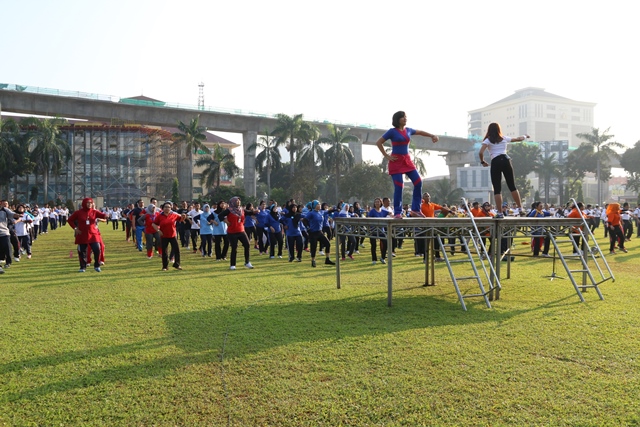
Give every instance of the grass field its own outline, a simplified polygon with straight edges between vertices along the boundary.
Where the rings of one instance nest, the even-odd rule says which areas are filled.
[[[354,260],[342,264],[342,289],[336,289],[335,268],[322,265],[312,269],[306,252],[301,264],[251,254],[255,270],[228,271],[229,265],[183,251],[183,271],[162,272],[159,258],[149,259],[124,240],[124,233],[102,226],[107,250],[103,272],[78,274],[71,229],[67,227],[44,235],[35,242],[33,259],[15,263],[0,279],[0,425],[19,426],[494,426],[506,425],[547,426],[640,426],[640,287],[637,239],[628,243],[629,253],[608,257],[617,280],[600,286],[606,300],[602,301],[589,289],[582,304],[568,280],[549,280],[551,260],[518,257],[510,279],[504,279],[501,297],[489,310],[482,299],[466,300],[468,312],[462,310],[445,266],[437,264],[435,287],[423,288],[424,270],[409,241],[394,260],[394,306],[386,306],[386,266],[371,266],[368,244]],[[516,251],[525,252],[528,247],[516,244]],[[464,292],[477,292],[470,284]]]

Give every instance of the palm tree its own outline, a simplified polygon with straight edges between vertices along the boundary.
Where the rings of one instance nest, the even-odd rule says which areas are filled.
[[[438,203],[457,204],[465,193],[463,189],[454,186],[454,182],[448,178],[444,178],[440,180],[429,182],[432,187],[430,191],[431,199],[437,201]]]
[[[351,142],[358,142],[359,140],[356,136],[349,134],[350,128],[341,129],[333,124],[328,124],[327,129],[329,133],[328,137],[320,138],[320,142],[329,146],[325,153],[326,164],[334,167],[336,177],[335,184],[335,192],[336,202],[339,198],[339,185],[340,171],[341,167],[348,169],[354,165],[355,161],[355,156],[347,144]]]
[[[303,114],[298,114],[293,116],[289,116],[285,114],[277,114],[276,117],[277,121],[276,126],[272,131],[272,135],[277,136],[282,139],[283,142],[287,144],[286,147],[290,154],[290,176],[292,179],[295,172],[295,160],[296,154],[299,148],[299,141],[296,140],[304,135],[305,127],[304,125]]]
[[[421,176],[424,176],[427,172],[426,166],[422,158],[418,156],[425,155],[430,155],[429,151],[425,149],[418,149],[412,141],[409,147],[412,160],[417,170]]]
[[[177,161],[178,171],[178,177],[180,189],[180,196],[181,200],[191,200],[193,188],[193,155],[199,150],[209,153],[208,149],[203,143],[206,139],[206,128],[199,125],[199,114],[187,124],[181,121],[178,122],[178,128],[180,132],[173,134],[174,141],[178,148],[178,157]]]
[[[608,135],[609,128],[600,133],[599,128],[592,128],[591,133],[579,133],[575,135],[587,141],[585,143],[595,149],[597,162],[596,167],[597,189],[597,203],[602,205],[601,176],[601,165],[603,161],[608,162],[611,157],[619,158],[619,154],[612,149],[615,148],[624,148],[623,144],[614,141],[610,141],[615,135]]]
[[[233,178],[240,172],[240,168],[236,165],[234,156],[223,149],[220,144],[216,144],[214,148],[211,156],[204,156],[196,161],[195,166],[200,167],[204,166],[205,168],[200,179],[200,184],[209,189],[214,187],[219,190],[220,186],[221,177],[226,174],[229,178]]]
[[[535,169],[539,176],[544,182],[544,188],[545,202],[549,202],[549,196],[552,178],[557,177],[561,180],[562,171],[556,159],[555,152],[547,157],[537,161],[536,168]]]
[[[271,198],[271,171],[275,168],[277,169],[281,167],[281,155],[279,149],[282,144],[282,139],[271,135],[269,131],[265,129],[264,134],[257,141],[248,147],[248,151],[251,152],[260,149],[260,153],[256,155],[255,161],[256,167],[259,173],[266,169],[267,177],[268,197]]]
[[[44,119],[28,118],[22,121],[20,125],[27,125],[35,128],[31,135],[31,143],[33,147],[30,154],[31,159],[36,165],[35,171],[42,175],[44,187],[44,200],[46,204],[48,200],[48,193],[49,179],[50,173],[58,177],[65,164],[67,164],[71,157],[71,151],[69,143],[62,138],[60,127],[68,122],[63,118]]]

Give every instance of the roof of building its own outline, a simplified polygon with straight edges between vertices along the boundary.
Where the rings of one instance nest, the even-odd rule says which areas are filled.
[[[571,99],[550,93],[546,92],[544,88],[531,87],[527,87],[522,89],[517,90],[511,95],[489,105],[493,105],[526,97],[531,96],[551,98],[560,100],[564,100],[573,101]]]
[[[164,103],[164,101],[162,101],[148,97],[143,95],[139,95],[139,96],[130,97],[122,98],[123,99],[135,100],[153,102],[160,102]]]

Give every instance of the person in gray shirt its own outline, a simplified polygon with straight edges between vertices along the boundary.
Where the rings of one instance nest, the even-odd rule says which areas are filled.
[[[9,225],[13,223],[15,215],[15,213],[8,209],[8,203],[5,199],[0,202],[0,260],[6,260],[5,269],[11,266],[12,257],[11,256],[11,247]],[[0,274],[4,273],[4,270],[0,270]]]

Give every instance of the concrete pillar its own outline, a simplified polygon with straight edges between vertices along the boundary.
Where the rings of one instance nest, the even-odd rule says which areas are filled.
[[[256,175],[255,159],[256,155],[255,150],[249,152],[248,148],[257,142],[257,131],[244,131],[243,136],[244,169],[244,189],[247,196],[256,197],[256,186],[257,182]]]
[[[350,142],[348,143],[349,147],[353,153],[355,158],[355,164],[361,164],[363,160],[362,153],[362,144],[361,140],[356,142]]]

